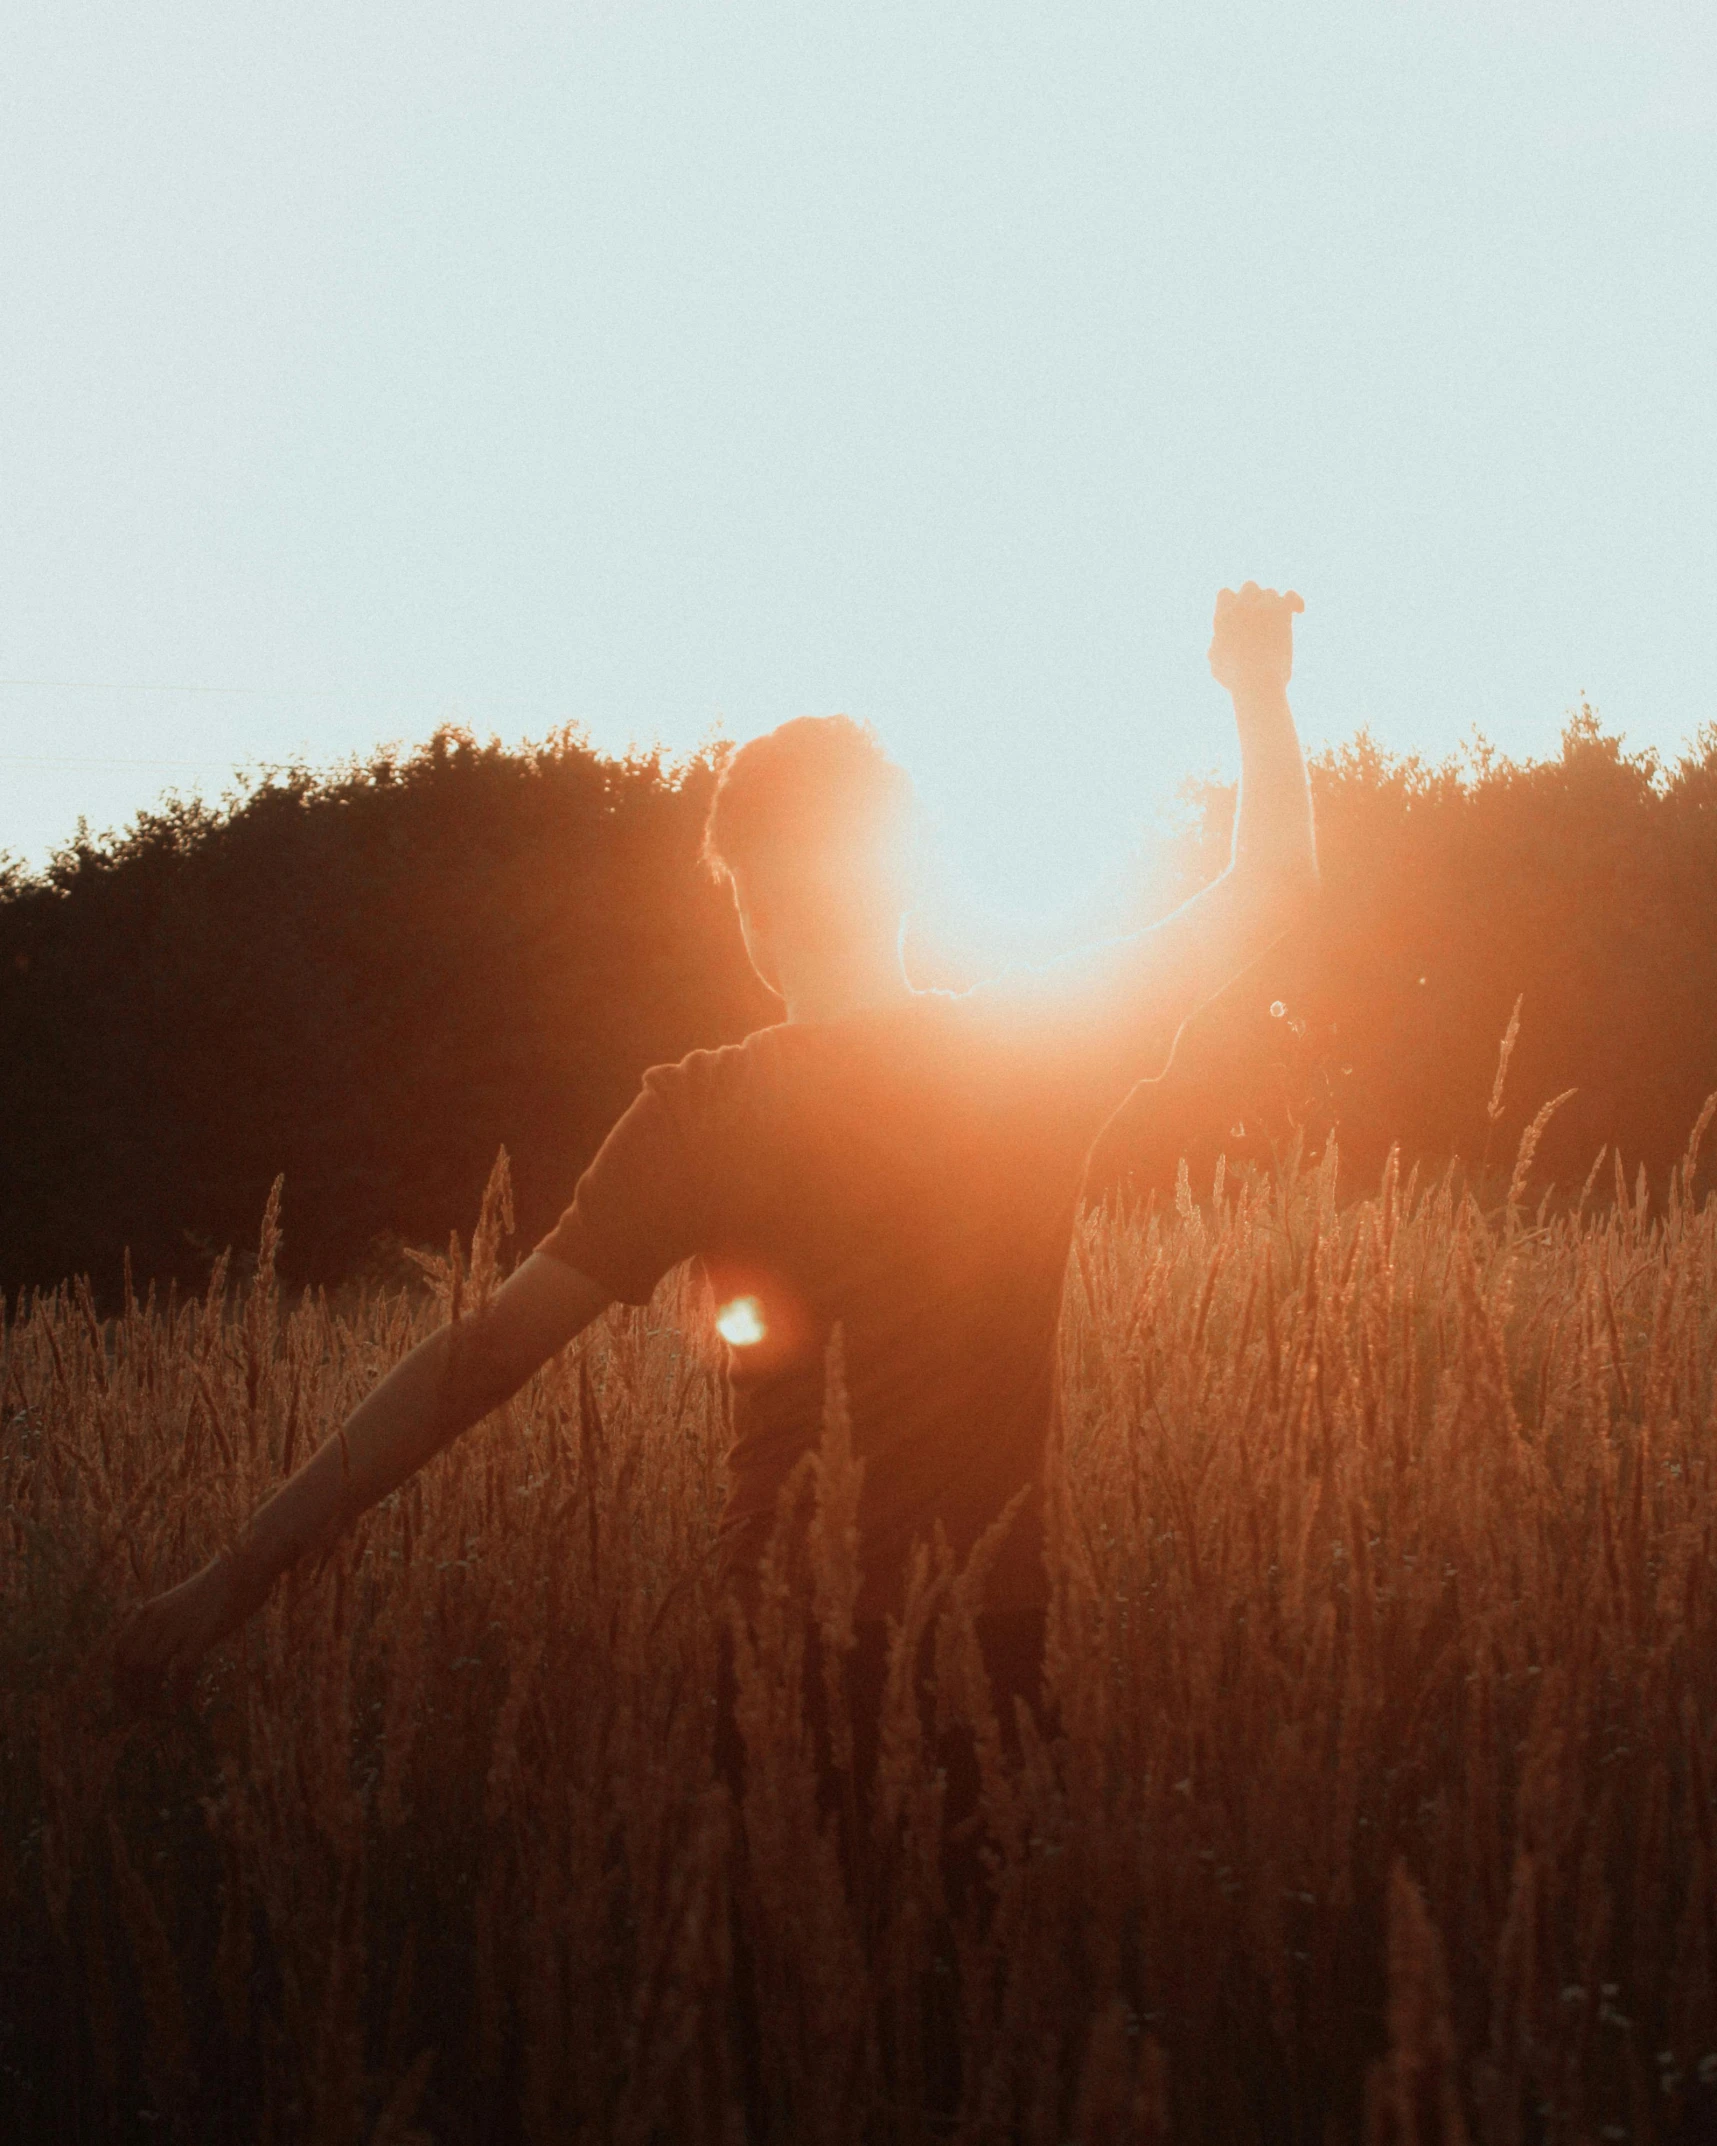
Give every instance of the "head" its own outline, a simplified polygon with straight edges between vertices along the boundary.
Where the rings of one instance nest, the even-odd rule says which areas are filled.
[[[703,854],[713,871],[732,885],[748,950],[765,983],[781,992],[783,968],[844,967],[897,958],[902,922],[909,900],[914,803],[910,780],[888,756],[871,728],[843,715],[798,718],[742,746],[728,758],[711,801]]]

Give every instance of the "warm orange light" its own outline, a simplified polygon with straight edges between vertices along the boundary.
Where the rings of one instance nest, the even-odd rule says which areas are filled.
[[[717,1330],[731,1346],[742,1348],[755,1345],[764,1339],[767,1329],[759,1300],[755,1296],[747,1295],[735,1298],[721,1307],[716,1318]]]

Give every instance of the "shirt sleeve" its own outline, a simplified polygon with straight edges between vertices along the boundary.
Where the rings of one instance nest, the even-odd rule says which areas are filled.
[[[577,1183],[572,1203],[536,1250],[587,1275],[624,1303],[643,1306],[667,1271],[701,1248],[707,1204],[708,1142],[688,1139],[684,1101],[687,1067],[685,1063],[648,1071],[638,1096],[618,1121]]]

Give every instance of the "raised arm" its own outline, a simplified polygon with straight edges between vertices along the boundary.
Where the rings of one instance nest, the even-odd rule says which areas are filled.
[[[1241,774],[1230,864],[1224,874],[1157,927],[1164,959],[1185,992],[1185,1019],[1253,962],[1305,914],[1318,878],[1311,803],[1303,757],[1286,694],[1293,661],[1292,619],[1305,608],[1297,593],[1262,590],[1249,581],[1238,593],[1225,589],[1218,594],[1209,660],[1212,673],[1230,692],[1240,738]]]
[[[259,1607],[282,1572],[305,1555],[325,1552],[362,1513],[507,1398],[608,1305],[609,1291],[556,1259],[534,1254],[505,1282],[485,1309],[454,1327],[444,1326],[404,1357],[309,1460],[258,1509],[240,1539],[187,1582],[142,1606],[120,1637],[116,1667],[121,1686],[138,1704],[152,1701],[164,1686],[182,1697],[203,1654]]]
[[[1209,659],[1212,673],[1231,693],[1241,746],[1241,776],[1230,863],[1216,880],[1147,931],[1059,963],[1069,984],[1078,982],[1099,1025],[1133,1041],[1157,1062],[1129,1067],[1130,1078],[1160,1073],[1185,1022],[1299,921],[1310,907],[1318,878],[1311,806],[1304,762],[1285,691],[1292,669],[1292,618],[1305,607],[1297,593],[1262,590],[1249,581],[1238,593],[1225,589],[1218,596]]]

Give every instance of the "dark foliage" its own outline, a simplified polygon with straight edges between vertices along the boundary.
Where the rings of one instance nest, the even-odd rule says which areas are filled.
[[[0,1286],[14,1289],[84,1270],[111,1295],[128,1247],[138,1274],[199,1280],[213,1250],[249,1239],[273,1176],[287,1175],[289,1267],[298,1278],[334,1279],[386,1263],[390,1246],[437,1241],[472,1212],[498,1145],[512,1152],[526,1232],[548,1225],[645,1065],[742,1034],[775,1008],[748,971],[727,899],[696,863],[713,766],[603,760],[569,732],[522,756],[445,732],[413,756],[271,781],[224,810],[177,802],[141,819],[121,841],[70,848],[42,879],[0,876]],[[1587,709],[1569,724],[1558,759],[1522,766],[1481,750],[1460,766],[1391,759],[1363,737],[1314,768],[1326,893],[1317,924],[1237,986],[1187,1035],[1168,1081],[1137,1092],[1099,1149],[1098,1177],[1162,1189],[1184,1154],[1201,1180],[1221,1153],[1257,1161],[1301,1131],[1314,1146],[1332,1134],[1366,1183],[1388,1147],[1507,1170],[1524,1121],[1551,1095],[1579,1089],[1545,1134],[1536,1177],[1576,1186],[1603,1145],[1656,1176],[1676,1157],[1717,1068],[1717,729],[1672,768],[1622,750]],[[1214,784],[1192,793],[1193,817],[1169,873],[1176,899],[1221,865],[1233,796]],[[1526,1002],[1501,1122],[1486,1119],[1499,1038],[1520,993]],[[920,933],[918,973],[957,973]]]
[[[1314,1149],[1333,1134],[1356,1185],[1372,1184],[1392,1142],[1410,1159],[1460,1157],[1476,1172],[1507,1180],[1522,1131],[1544,1102],[1575,1089],[1542,1136],[1533,1173],[1535,1196],[1549,1181],[1575,1194],[1601,1151],[1657,1182],[1679,1156],[1705,1096],[1717,1086],[1717,726],[1668,769],[1651,753],[1627,754],[1586,707],[1569,721],[1557,759],[1520,765],[1479,746],[1462,764],[1391,758],[1363,735],[1312,767],[1324,888],[1317,921],[1237,985],[1188,1032],[1163,1087],[1141,1090],[1115,1122],[1099,1156],[1103,1171],[1160,1189],[1187,1156],[1195,1184],[1206,1182],[1218,1154],[1262,1161],[1300,1132]],[[1213,785],[1194,792],[1195,824],[1184,843],[1183,884],[1207,878],[1226,853],[1234,793]],[[1517,999],[1524,999],[1500,1120],[1487,1119],[1500,1044]]]
[[[520,757],[448,732],[406,760],[386,757],[334,777],[273,780],[225,812],[180,803],[146,817],[117,845],[68,850],[42,882],[13,882],[0,903],[0,1282],[12,1288],[86,1270],[111,1293],[128,1246],[137,1273],[196,1279],[212,1250],[249,1239],[275,1173],[289,1185],[290,1264],[297,1277],[338,1278],[384,1258],[389,1244],[436,1242],[473,1210],[499,1144],[515,1157],[525,1228],[548,1225],[644,1066],[741,1033],[769,1016],[734,930],[729,902],[694,862],[713,773],[707,759],[671,772],[650,756],[607,762],[567,733]]]

